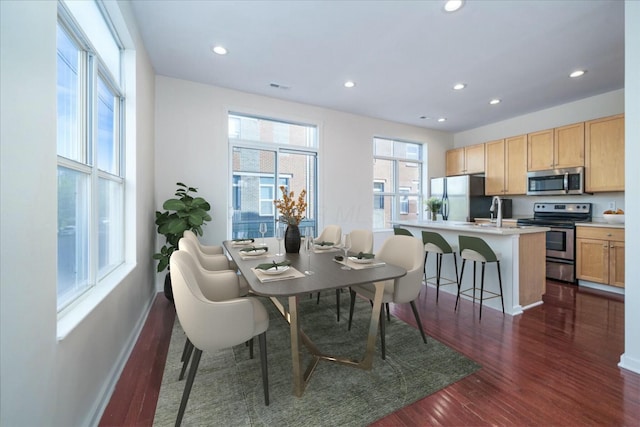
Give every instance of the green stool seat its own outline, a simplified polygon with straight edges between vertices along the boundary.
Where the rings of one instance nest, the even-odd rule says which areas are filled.
[[[479,299],[480,305],[479,319],[481,320],[483,300],[500,297],[502,305],[502,311],[504,314],[504,305],[501,276],[500,267],[499,254],[495,253],[487,243],[481,238],[459,235],[459,243],[460,255],[463,260],[458,282],[458,292],[455,306],[455,310],[457,310],[458,303],[461,295],[472,296],[474,305],[476,298],[476,262],[482,262],[480,293]],[[484,290],[484,276],[486,263],[493,263],[496,262],[498,276],[500,293],[493,292]],[[468,259],[474,262],[474,268],[473,287],[463,290],[461,288],[465,264]],[[468,294],[472,291],[472,295]]]
[[[425,285],[431,282],[428,281],[435,279],[435,282],[437,291],[436,302],[439,298],[439,289],[441,285],[445,285],[458,284],[457,256],[456,253],[457,249],[455,246],[451,246],[439,233],[427,231],[422,231],[422,238],[425,250],[424,265],[424,271]],[[442,265],[442,258],[444,254],[452,254],[454,259],[454,265],[456,276],[456,280],[441,277]],[[436,276],[427,277],[426,267],[427,263],[427,257],[430,252],[436,254]],[[441,283],[443,279],[445,282]]]

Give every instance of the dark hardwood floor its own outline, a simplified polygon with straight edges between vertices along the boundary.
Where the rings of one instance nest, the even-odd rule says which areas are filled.
[[[489,309],[484,309],[482,322],[478,322],[478,307],[465,300],[454,313],[455,298],[445,292],[440,293],[439,303],[435,304],[435,289],[423,290],[417,303],[425,330],[428,334],[483,365],[478,372],[376,422],[374,427],[440,425],[463,426],[496,425],[584,426],[588,425],[627,426],[640,426],[640,375],[618,368],[617,364],[624,349],[624,302],[622,297],[588,290],[548,280],[544,304],[530,309],[520,316],[510,317]],[[100,426],[152,426],[153,419],[175,311],[160,293],[100,422]],[[415,326],[415,321],[409,305],[392,307],[394,315]]]

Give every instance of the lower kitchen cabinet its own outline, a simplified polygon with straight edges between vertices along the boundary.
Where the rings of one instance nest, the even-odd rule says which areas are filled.
[[[624,288],[624,261],[625,255],[624,228],[590,227],[578,226],[576,232],[576,274],[578,279]]]

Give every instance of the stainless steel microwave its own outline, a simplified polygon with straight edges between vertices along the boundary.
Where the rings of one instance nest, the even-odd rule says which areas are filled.
[[[527,177],[527,195],[559,195],[584,194],[584,167],[577,167],[575,168],[557,169],[542,171],[528,172]]]

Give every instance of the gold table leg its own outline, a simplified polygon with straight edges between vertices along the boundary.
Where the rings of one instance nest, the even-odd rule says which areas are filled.
[[[384,282],[375,282],[375,292],[369,328],[365,353],[364,357],[360,360],[340,358],[322,353],[317,347],[300,328],[298,310],[298,304],[299,296],[288,296],[288,311],[276,297],[270,297],[272,302],[290,325],[293,384],[294,395],[301,397],[314,371],[320,360],[324,360],[368,371],[372,368],[382,303],[384,288]],[[313,357],[303,375],[302,358],[300,352],[300,343],[301,341]]]

